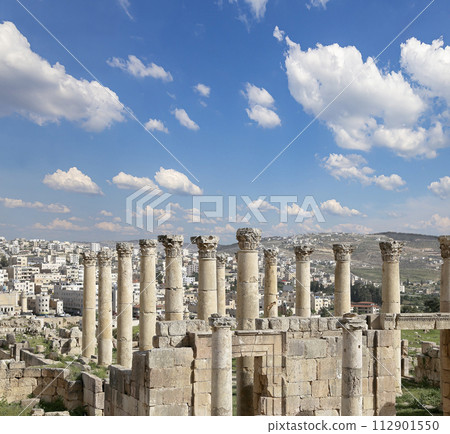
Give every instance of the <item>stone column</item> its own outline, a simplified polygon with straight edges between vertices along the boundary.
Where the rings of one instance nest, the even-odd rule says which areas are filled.
[[[98,278],[99,282],[98,289],[98,346],[98,364],[107,366],[112,364],[112,352],[113,348],[112,341],[112,283],[111,268],[112,256],[110,251],[100,251],[97,256],[98,258],[99,273]]]
[[[158,237],[158,241],[162,243],[165,249],[166,260],[165,279],[165,321],[183,320],[184,306],[184,294],[182,280],[182,248],[184,239],[182,235],[162,235]]]
[[[361,320],[356,314],[346,313],[338,323],[338,327],[343,329],[342,375],[341,386],[341,416],[362,416],[362,331],[367,329],[367,325],[365,321]]]
[[[441,394],[444,416],[450,416],[450,329],[440,331],[440,376]],[[450,236],[440,236],[439,238],[441,253],[443,260],[441,271],[440,304],[440,311],[443,313],[450,313]]]
[[[277,264],[278,248],[271,248],[267,249],[264,249],[264,265],[265,269],[264,286],[264,317],[278,317],[278,289]]]
[[[140,351],[146,351],[153,348],[153,340],[156,330],[156,248],[157,244],[156,240],[146,239],[139,240],[140,250],[140,302],[139,325],[139,347]]]
[[[21,313],[23,314],[27,312],[28,310],[27,295],[25,291],[22,291],[21,294]]]
[[[95,266],[96,262],[96,256],[94,252],[90,251],[86,251],[82,253],[82,261],[84,268],[83,299],[82,333],[82,356],[89,358],[93,355],[95,355],[96,341],[95,335],[96,329],[96,270]]]
[[[333,250],[336,263],[335,270],[335,280],[334,303],[334,316],[340,317],[347,313],[351,312],[351,277],[350,270],[351,254],[354,249],[352,245],[343,243],[339,244],[333,244]]]
[[[402,242],[393,241],[379,242],[383,262],[382,267],[382,300],[381,313],[400,313],[400,282],[399,259],[403,246]],[[396,329],[393,333],[393,356],[396,368],[395,371],[396,387],[397,393],[401,395],[401,331]]]
[[[238,263],[237,290],[237,328],[240,330],[255,330],[255,319],[259,317],[259,299],[258,280],[259,276],[258,261],[258,253],[257,249],[261,238],[261,230],[253,228],[241,228],[237,230],[236,237],[238,241],[240,250],[237,257]],[[247,356],[237,359],[236,368],[237,390],[237,412],[239,416],[254,415],[253,400],[254,368],[254,358]]]
[[[310,281],[310,256],[314,249],[312,246],[306,245],[298,245],[293,247],[296,259],[296,302],[295,315],[301,317],[311,317]]]
[[[233,410],[232,381],[232,333],[231,328],[235,326],[235,319],[228,317],[223,317],[216,314],[209,318],[209,323],[212,328],[212,343],[211,398],[211,416],[232,416]]]
[[[211,236],[197,236],[191,237],[191,243],[197,245],[198,249],[199,266],[198,279],[198,291],[197,314],[198,319],[208,321],[208,319],[212,314],[217,313],[217,280],[216,257],[216,251],[219,239],[218,237],[210,235]]]
[[[406,339],[402,339],[401,342],[401,373],[402,377],[409,377],[409,353],[409,341]]]
[[[127,368],[131,368],[132,362],[132,328],[133,298],[132,275],[132,246],[127,243],[117,243],[118,263],[118,291],[117,314],[117,363]]]
[[[225,267],[227,260],[227,255],[223,253],[219,253],[216,255],[217,279],[217,311],[220,316],[226,316],[226,296],[225,285],[226,281],[225,276]]]

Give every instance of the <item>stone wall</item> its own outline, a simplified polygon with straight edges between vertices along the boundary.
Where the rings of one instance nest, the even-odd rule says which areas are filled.
[[[102,416],[104,412],[105,399],[104,386],[104,381],[98,377],[94,375],[89,373],[83,372],[81,375],[82,388],[83,404],[86,408],[87,414],[89,416]]]
[[[415,380],[419,383],[424,381],[428,382],[437,387],[440,385],[440,348],[433,342],[425,341],[421,343],[421,354],[417,354],[417,363],[415,367]]]

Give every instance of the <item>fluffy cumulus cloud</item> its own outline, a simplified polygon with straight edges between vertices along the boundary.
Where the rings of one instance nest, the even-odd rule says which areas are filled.
[[[155,175],[155,180],[159,185],[162,188],[166,190],[171,193],[177,194],[181,194],[200,195],[203,193],[201,188],[196,185],[189,180],[187,176],[173,169],[165,169],[161,166],[160,169]]]
[[[450,176],[446,176],[441,178],[440,177],[439,181],[432,182],[428,187],[428,189],[438,196],[442,198],[443,199],[450,197]]]
[[[192,120],[184,109],[180,109],[176,108],[172,113],[182,126],[194,131],[199,130],[199,126]]]
[[[100,213],[103,216],[108,217],[112,217],[113,215],[113,213],[105,210],[101,210]]]
[[[64,66],[58,63],[52,65],[33,51],[27,39],[20,32],[12,22],[5,22],[0,25],[0,56],[2,60],[0,66],[0,116],[6,116],[16,113],[25,117],[40,125],[51,122],[58,122],[62,120],[79,123],[85,129],[91,131],[100,131],[110,126],[115,122],[124,121],[124,108],[116,94],[96,81],[79,80],[66,73]]]
[[[32,202],[28,202],[18,199],[4,198],[0,197],[0,201],[5,207],[10,208],[24,208],[35,209],[39,211],[45,212],[58,213],[69,213],[70,209],[67,206],[59,204],[44,204],[38,201]]]
[[[109,222],[100,222],[95,225],[95,229],[99,229],[105,231],[118,233],[129,234],[134,234],[138,232],[136,228],[131,226],[123,226],[117,223]]]
[[[63,231],[84,231],[89,229],[86,227],[80,226],[75,224],[68,220],[59,219],[57,218],[47,225],[42,225],[44,224],[38,223],[34,224],[33,228],[42,230]]]
[[[245,90],[241,92],[248,99],[249,108],[246,109],[247,114],[250,119],[254,121],[260,126],[264,128],[273,128],[281,125],[281,121],[279,117],[273,109],[275,103],[274,99],[267,90],[263,88],[259,88],[253,84],[247,83]]]
[[[167,134],[169,132],[167,128],[161,120],[155,119],[150,119],[146,122],[145,127],[150,131],[158,131],[163,132]]]
[[[385,190],[394,190],[405,185],[406,183],[399,175],[393,174],[389,176],[383,175],[374,175],[375,170],[365,165],[368,163],[362,156],[355,154],[341,155],[343,154],[334,154],[334,153],[323,159],[323,167],[335,178],[339,180],[344,179],[355,180],[364,185],[376,185]]]
[[[211,88],[201,83],[198,83],[195,87],[194,85],[194,90],[202,96],[206,98],[208,98],[210,95]]]
[[[172,75],[162,67],[152,62],[152,63],[145,65],[140,59],[133,55],[129,55],[127,60],[115,57],[106,61],[109,66],[119,68],[136,77],[143,78],[147,77],[151,77],[156,79],[160,79],[164,81],[169,82],[173,81]]]
[[[119,189],[128,189],[137,190],[146,186],[152,189],[156,189],[158,188],[155,184],[150,178],[144,177],[137,177],[127,173],[121,172],[112,178],[112,183],[116,185]]]
[[[61,190],[71,192],[82,193],[96,195],[103,195],[103,193],[99,186],[87,175],[83,174],[77,167],[72,167],[66,172],[60,169],[58,169],[55,173],[46,175],[42,182],[47,186],[55,190]]]
[[[322,203],[320,207],[322,211],[326,212],[330,214],[349,217],[354,216],[361,216],[362,214],[361,212],[355,209],[351,209],[345,206],[342,206],[338,201],[334,199],[330,199]]]
[[[337,44],[325,46],[319,44],[314,48],[303,51],[300,46],[286,37],[288,46],[285,63],[290,93],[298,103],[302,105],[305,111],[323,120],[333,133],[336,143],[343,148],[367,151],[374,147],[383,147],[388,148],[401,157],[422,157],[435,158],[438,149],[445,147],[448,143],[442,119],[430,112],[432,102],[419,86],[412,86],[403,72],[387,71],[378,68],[371,57],[365,61],[358,49],[353,46],[342,47]],[[414,53],[420,49],[409,41],[402,48],[402,65],[423,85],[426,79],[413,72],[411,57],[405,54],[408,46]],[[445,61],[439,58],[429,68],[431,72],[440,65],[444,70]],[[439,84],[433,86],[437,89]]]
[[[273,35],[280,43],[284,38],[285,32],[281,30],[280,30],[278,26],[275,26],[273,33]]]
[[[326,9],[326,7],[327,3],[331,0],[310,0],[310,2],[306,4],[307,8],[309,9],[313,7]]]

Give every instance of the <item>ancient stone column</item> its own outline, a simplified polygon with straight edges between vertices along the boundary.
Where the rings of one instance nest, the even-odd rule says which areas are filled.
[[[342,244],[333,244],[333,250],[336,263],[335,270],[335,280],[334,303],[334,316],[339,317],[351,311],[351,279],[350,270],[351,254],[355,248],[349,244],[340,243]]]
[[[217,279],[217,311],[220,316],[226,316],[226,296],[225,285],[226,281],[225,276],[225,267],[227,260],[227,255],[223,253],[219,253],[216,255]]]
[[[264,286],[264,317],[278,317],[278,289],[277,264],[278,248],[270,248],[268,249],[264,249],[264,265],[265,269]]]
[[[410,368],[409,359],[409,341],[406,339],[402,339],[401,342],[401,373],[402,377],[409,377],[409,366]]]
[[[112,341],[112,283],[111,268],[112,256],[110,251],[100,251],[97,256],[98,260],[99,273],[98,277],[99,281],[98,290],[98,329],[97,333],[98,345],[98,364],[107,366],[112,364],[112,352],[113,348]]]
[[[381,313],[400,313],[400,282],[399,259],[403,246],[402,242],[393,241],[379,242],[383,262],[382,267],[382,300]],[[396,387],[397,393],[401,394],[401,331],[396,329],[393,333],[393,356],[396,368],[394,373],[396,381]]]
[[[293,247],[296,259],[296,302],[295,315],[301,317],[311,317],[310,284],[310,256],[314,249],[312,246],[306,245],[298,245]]]
[[[95,266],[96,262],[96,256],[94,252],[90,251],[86,251],[82,253],[82,261],[84,268],[83,299],[82,333],[82,356],[89,358],[93,355],[95,355],[96,341],[95,333],[96,331],[96,270]]]
[[[191,237],[191,243],[197,245],[198,249],[199,266],[198,279],[198,292],[197,315],[198,319],[207,321],[212,314],[217,313],[217,280],[216,257],[216,251],[219,239],[218,237],[210,235],[211,236],[197,236]]]
[[[212,342],[211,397],[211,416],[232,416],[233,411],[232,372],[232,333],[231,328],[235,326],[235,320],[229,317],[225,317],[215,314],[209,318],[209,323],[212,328]]]
[[[21,313],[23,314],[27,312],[28,310],[27,295],[25,291],[22,291],[21,294]]]
[[[152,343],[155,335],[156,327],[156,251],[157,241],[149,239],[142,239],[139,241],[140,249],[140,299],[139,334],[139,347],[140,351],[146,351],[154,347]]]
[[[440,380],[443,411],[444,416],[450,416],[450,329],[440,331]],[[439,238],[441,253],[443,260],[441,271],[440,304],[440,311],[443,313],[450,313],[450,236],[440,236]]]
[[[237,258],[238,263],[237,288],[237,300],[236,313],[239,330],[255,330],[255,319],[259,317],[259,300],[258,279],[259,275],[258,262],[258,253],[257,249],[261,238],[261,230],[253,228],[239,228],[236,235],[240,249]],[[236,368],[237,390],[237,412],[239,416],[254,415],[253,400],[254,368],[254,358],[249,356],[237,358]]]
[[[184,239],[182,235],[162,235],[158,237],[158,241],[162,243],[165,249],[166,262],[165,277],[165,321],[183,320],[184,305],[184,294],[182,280],[182,248]]]
[[[117,314],[117,363],[127,368],[131,368],[132,362],[132,330],[133,298],[132,275],[132,246],[127,243],[117,243],[118,263],[118,291]]]
[[[356,314],[346,313],[338,323],[338,327],[343,329],[342,375],[341,386],[341,416],[362,416],[362,331],[367,329],[367,325],[365,321],[361,320]]]

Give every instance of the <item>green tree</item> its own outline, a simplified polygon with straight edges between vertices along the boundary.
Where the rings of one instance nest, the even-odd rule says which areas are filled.
[[[424,311],[427,312],[439,312],[440,310],[440,302],[439,297],[433,296],[424,301],[424,307],[425,307]]]
[[[4,268],[8,267],[8,260],[5,255],[2,255],[0,259],[0,267]]]

